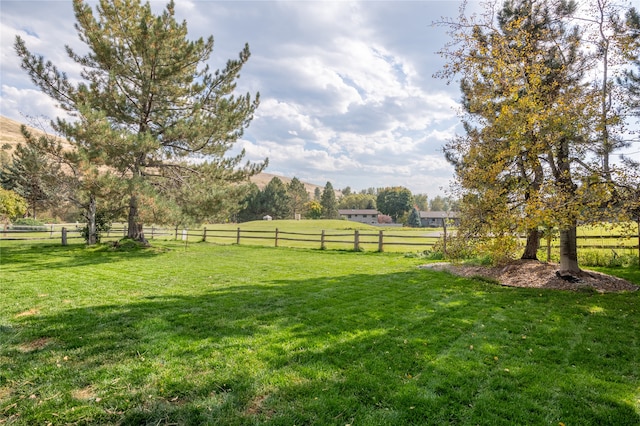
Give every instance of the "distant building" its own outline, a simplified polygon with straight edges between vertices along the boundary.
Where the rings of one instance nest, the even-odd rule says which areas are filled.
[[[444,227],[444,222],[446,219],[448,225],[458,226],[460,222],[459,212],[449,211],[421,211],[420,214],[421,225],[424,227]]]
[[[351,221],[368,224],[374,225],[378,225],[378,218],[379,212],[374,209],[339,209],[338,211],[341,218]]]

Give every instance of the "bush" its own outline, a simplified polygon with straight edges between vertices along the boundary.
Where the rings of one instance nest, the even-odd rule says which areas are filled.
[[[477,251],[487,258],[488,262],[494,265],[499,265],[508,263],[517,257],[522,248],[518,238],[510,235],[504,235],[491,238],[487,238],[480,241],[477,246]]]
[[[99,210],[96,214],[96,243],[99,243],[101,239],[102,233],[110,230],[112,225],[111,223],[112,219],[110,214]],[[89,238],[89,227],[87,223],[80,231],[81,236],[84,238],[85,242],[88,242]]]
[[[44,226],[44,223],[38,220],[28,217],[24,217],[26,218],[20,218],[13,221],[13,225],[28,226]]]
[[[20,218],[15,220],[12,224],[11,229],[15,230],[26,231],[46,231],[47,229],[44,223],[38,220],[31,218]]]
[[[599,250],[596,249],[592,250],[578,250],[578,264],[586,266],[615,267],[625,267],[638,266],[639,263],[637,254],[632,254],[626,253],[620,254],[613,250]]]
[[[446,242],[446,255],[444,252],[444,237],[440,238],[433,247],[431,251],[430,258],[434,259],[450,259],[455,261],[459,261],[471,258],[471,257],[475,256],[475,245],[471,240],[461,236],[448,236]]]

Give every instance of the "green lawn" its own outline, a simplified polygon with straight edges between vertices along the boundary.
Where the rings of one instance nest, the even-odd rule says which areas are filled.
[[[387,253],[310,250],[155,241],[153,248],[112,250],[105,246],[88,249],[78,244],[63,247],[49,243],[1,242],[0,252],[0,424],[46,424],[379,425],[546,425],[640,425],[640,292],[608,295],[511,288],[416,268],[423,260]],[[607,270],[640,284],[640,269]]]

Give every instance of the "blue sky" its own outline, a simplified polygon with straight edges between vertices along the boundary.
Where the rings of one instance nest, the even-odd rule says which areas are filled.
[[[443,59],[436,53],[448,40],[445,30],[431,24],[443,17],[456,17],[459,11],[460,1],[232,1],[176,0],[176,17],[186,20],[192,38],[214,35],[215,45],[210,63],[213,69],[223,67],[227,59],[236,58],[245,43],[249,43],[252,54],[239,79],[238,92],[260,92],[261,104],[251,125],[236,147],[245,149],[249,160],[269,159],[268,172],[322,185],[329,181],[337,188],[361,189],[401,185],[416,193],[426,193],[430,197],[445,194],[454,171],[442,155],[442,146],[460,130],[457,114],[458,86],[432,77],[443,65]],[[64,44],[83,52],[75,30],[71,1],[2,1],[0,5],[1,79],[0,114],[25,123],[32,116],[56,117],[57,113],[54,103],[36,89],[22,70],[12,47],[16,33],[24,38],[30,50],[49,58],[72,78],[77,78],[80,69],[65,55]],[[151,1],[153,9],[160,12],[166,1]],[[471,1],[469,7],[478,7],[479,3]]]

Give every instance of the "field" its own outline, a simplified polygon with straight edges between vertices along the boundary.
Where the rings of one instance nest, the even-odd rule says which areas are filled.
[[[152,248],[142,249],[126,245],[117,250],[105,245],[89,249],[77,243],[65,247],[49,242],[0,242],[0,424],[23,425],[42,424],[383,425],[513,425],[517,424],[582,425],[635,425],[640,423],[640,293],[604,294],[509,288],[494,283],[416,268],[423,260],[390,253],[318,250],[155,241]],[[640,269],[624,268],[606,270],[640,284]]]

